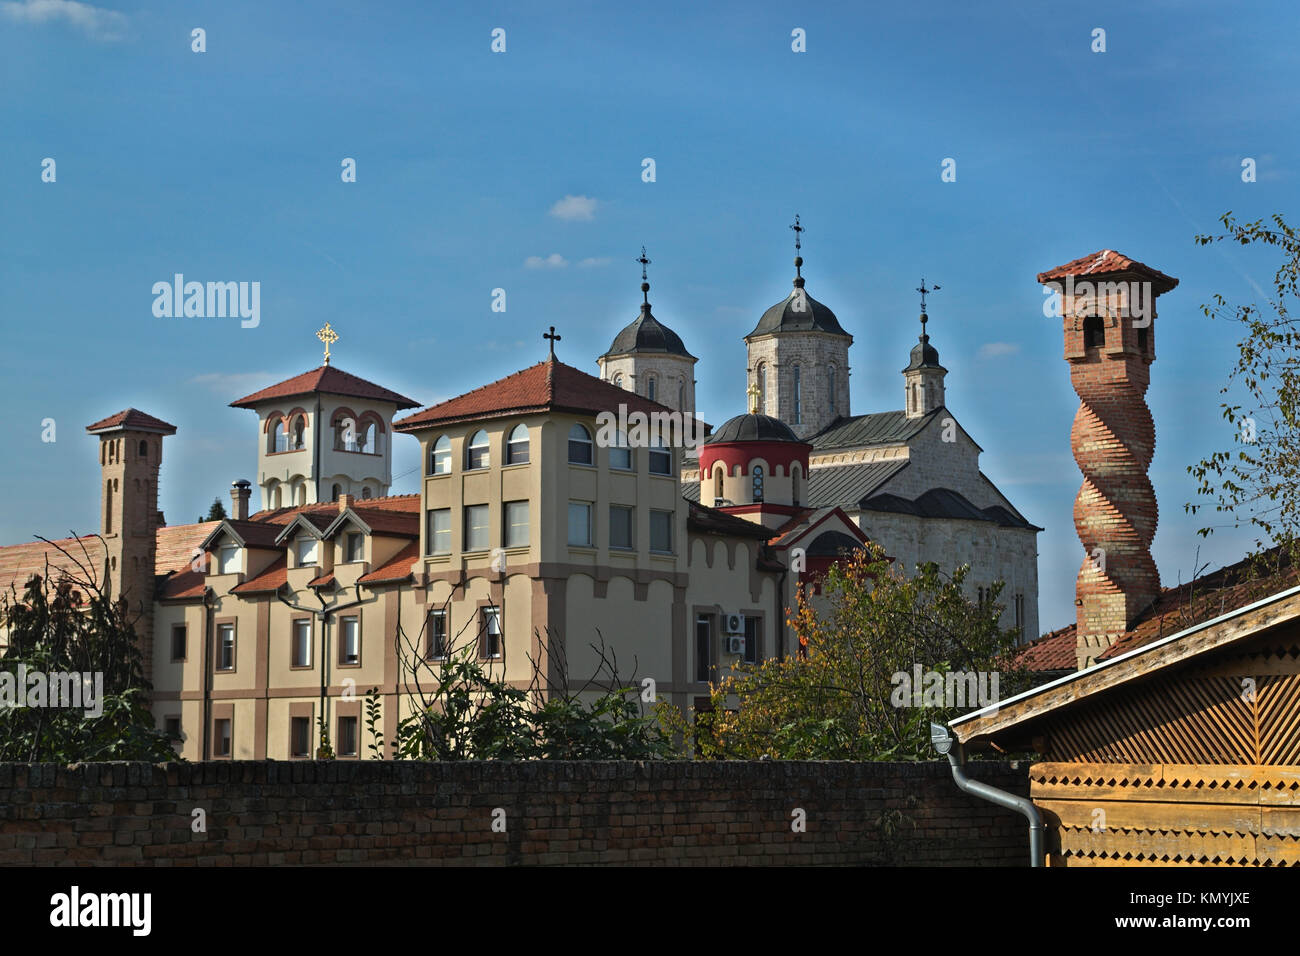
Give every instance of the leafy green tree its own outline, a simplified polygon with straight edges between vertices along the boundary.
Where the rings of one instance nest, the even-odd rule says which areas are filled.
[[[773,657],[749,669],[738,668],[711,687],[711,710],[698,713],[690,725],[676,708],[660,707],[667,726],[693,744],[698,756],[735,759],[932,759],[927,724],[1008,696],[1027,684],[1027,674],[1004,663],[1020,632],[999,627],[1001,582],[992,585],[981,600],[971,601],[966,594],[967,565],[945,576],[934,563],[920,564],[909,578],[893,567],[878,546],[870,545],[840,559],[825,574],[820,602],[800,590],[789,622],[798,638],[799,654],[780,660]],[[959,685],[964,708],[953,702]],[[925,679],[914,688],[918,665]]]
[[[133,760],[169,761],[180,760],[166,734],[156,729],[147,702],[150,686],[143,676],[141,654],[126,600],[110,598],[87,573],[76,576],[47,568],[45,574],[34,576],[20,595],[13,590],[0,601],[0,615],[10,640],[0,659],[0,679],[26,695],[17,685],[20,673],[49,675],[59,673],[102,675],[101,713],[89,716],[84,709],[49,707],[0,707],[0,761],[35,762],[70,762]]]
[[[1288,308],[1288,299],[1296,296],[1300,272],[1300,237],[1279,215],[1249,223],[1239,223],[1230,212],[1221,217],[1225,232],[1217,235],[1197,235],[1197,242],[1203,245],[1222,242],[1277,247],[1282,260],[1275,273],[1269,302],[1230,306],[1221,294],[1201,309],[1207,317],[1235,322],[1240,328],[1236,362],[1221,393],[1226,393],[1236,384],[1250,396],[1246,405],[1225,401],[1219,406],[1233,433],[1231,446],[1187,468],[1198,482],[1197,495],[1212,502],[1212,512],[1224,515],[1234,528],[1249,526],[1256,532],[1256,558],[1269,546],[1277,546],[1274,557],[1295,557],[1300,536],[1300,367],[1297,363],[1300,332]],[[1207,502],[1185,504],[1186,512],[1197,515],[1210,507]],[[1198,531],[1203,537],[1212,534],[1215,528],[1208,524]]]

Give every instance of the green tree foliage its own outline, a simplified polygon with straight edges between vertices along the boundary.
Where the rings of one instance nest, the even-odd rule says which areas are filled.
[[[0,670],[16,683],[22,665],[29,679],[34,671],[46,676],[55,673],[102,674],[102,714],[88,717],[84,709],[44,707],[0,707],[0,761],[33,762],[70,762],[134,760],[171,761],[179,759],[166,735],[155,728],[154,719],[146,704],[150,684],[143,678],[141,653],[125,599],[112,599],[87,575],[64,574],[47,568],[44,575],[34,576],[20,595],[14,590],[0,602],[0,613],[10,641],[0,658]]]
[[[1236,362],[1221,393],[1227,393],[1235,384],[1249,395],[1247,406],[1225,401],[1219,407],[1233,434],[1232,445],[1187,468],[1198,482],[1197,495],[1212,502],[1213,513],[1225,515],[1233,528],[1245,526],[1255,529],[1257,557],[1269,545],[1279,546],[1273,556],[1294,558],[1300,536],[1300,370],[1297,363],[1300,332],[1289,313],[1288,300],[1296,295],[1300,274],[1300,236],[1277,214],[1268,226],[1264,220],[1240,224],[1230,212],[1221,217],[1225,232],[1218,235],[1198,235],[1196,241],[1203,245],[1220,242],[1277,247],[1282,260],[1274,275],[1272,293],[1267,303],[1230,306],[1221,294],[1202,308],[1205,315],[1238,323],[1241,335]],[[1197,515],[1211,506],[1206,502],[1185,504],[1186,512]],[[1203,537],[1213,534],[1214,526],[1208,525],[1198,530]]]
[[[198,519],[200,523],[208,521],[225,520],[228,516],[223,503],[219,497],[215,496],[206,516]]]
[[[1005,698],[1028,685],[1027,674],[1004,663],[1016,643],[1018,631],[999,627],[1001,582],[991,585],[982,601],[966,597],[968,565],[947,576],[933,563],[919,565],[909,578],[893,568],[878,546],[869,546],[839,559],[825,575],[820,598],[809,597],[801,588],[789,622],[798,638],[799,654],[782,660],[772,658],[747,669],[738,668],[711,687],[711,711],[698,712],[690,725],[675,707],[660,706],[665,725],[692,743],[698,756],[735,759],[833,759],[866,760],[934,759],[927,734],[930,720],[944,722],[974,706],[947,705],[942,696],[922,695],[919,707],[910,687],[917,664],[926,675],[969,675],[991,692],[993,675],[997,674],[997,697]]]

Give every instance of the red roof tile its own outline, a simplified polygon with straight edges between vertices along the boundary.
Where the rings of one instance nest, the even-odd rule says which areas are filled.
[[[205,575],[186,566],[184,570],[177,571],[169,574],[159,590],[158,596],[160,600],[183,600],[201,598],[206,586]]]
[[[420,403],[335,367],[324,365],[263,389],[230,403],[231,407],[250,407],[267,401],[323,392],[331,394],[393,403],[400,409],[418,407]]]
[[[62,570],[81,579],[84,572],[80,565],[97,581],[103,578],[105,553],[102,541],[96,534],[79,538],[58,539],[47,542],[40,541],[0,547],[0,591],[7,595],[11,588],[21,592],[34,574],[47,575],[47,565],[53,577]]]
[[[259,574],[232,589],[232,593],[242,594],[274,592],[278,590],[287,583],[287,556],[281,555]]]
[[[169,435],[176,433],[176,427],[162,420],[133,408],[128,408],[113,415],[87,426],[86,431],[94,433],[117,429],[127,429],[157,432]]]
[[[1011,658],[1011,665],[1036,672],[1053,671],[1075,671],[1077,666],[1075,626],[1072,624],[1044,635],[1018,649]]]
[[[1178,285],[1179,280],[1113,250],[1105,249],[1091,255],[1082,257],[1037,275],[1037,282],[1042,283],[1062,279],[1068,276],[1098,276],[1122,273],[1135,273],[1146,277],[1159,287],[1161,292],[1167,291]]]
[[[393,512],[376,509],[355,507],[351,510],[376,534],[406,537],[418,537],[420,533],[420,524],[418,514],[406,512]]]
[[[155,534],[156,544],[155,573],[159,575],[187,569],[194,557],[194,552],[220,523],[216,521],[192,524],[162,527],[157,529]]]
[[[331,571],[314,578],[307,583],[307,587],[314,588],[323,588],[332,587],[335,582],[335,575]]]
[[[300,513],[337,516],[338,512],[338,502],[323,502],[304,506],[293,506],[259,512],[251,515],[249,521],[283,525],[289,523]],[[419,514],[421,506],[419,493],[357,500],[354,504],[366,510],[380,510],[391,513],[400,513]],[[332,517],[322,527],[327,526]]]
[[[640,411],[647,414],[670,412],[668,408],[551,358],[489,384],[394,422],[394,430],[411,431],[432,425],[547,411],[565,411],[588,414],[606,411],[617,413],[620,404],[625,404],[629,411]]]
[[[412,543],[403,548],[396,555],[383,565],[371,571],[358,579],[359,583],[367,584],[393,582],[405,580],[411,575],[414,563],[418,556],[418,548],[416,543]]]

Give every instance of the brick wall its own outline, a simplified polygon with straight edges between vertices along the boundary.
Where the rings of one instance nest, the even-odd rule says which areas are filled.
[[[70,864],[242,865],[401,862],[441,864],[677,864],[1026,865],[1028,843],[1025,819],[958,791],[946,764],[795,762],[595,762],[451,763],[303,761],[169,764],[0,765],[0,864]],[[970,766],[971,776],[1022,796],[1028,792],[1027,764],[980,762]],[[206,832],[193,832],[194,810],[204,810]],[[793,832],[796,809],[805,813],[806,832]]]

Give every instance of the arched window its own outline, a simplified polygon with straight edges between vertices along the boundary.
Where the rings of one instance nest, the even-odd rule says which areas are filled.
[[[270,508],[277,510],[282,507],[282,490],[280,485],[277,483],[270,488]]]
[[[570,464],[594,465],[593,443],[590,434],[583,425],[576,423],[570,429],[568,440],[568,460]]]
[[[762,502],[764,490],[764,477],[762,465],[756,465],[753,470],[752,487],[752,497],[754,502]]]
[[[448,436],[442,435],[435,442],[431,449],[430,458],[429,475],[443,475],[451,473],[451,444]]]
[[[111,534],[113,531],[113,495],[112,478],[106,482],[105,508],[104,529],[106,534]]]
[[[467,448],[466,459],[466,470],[484,469],[490,466],[489,444],[489,438],[486,430],[480,430],[473,435]]]
[[[677,399],[677,411],[683,411],[685,406],[684,397],[684,383],[680,378],[678,382]]]
[[[305,444],[304,440],[305,422],[305,417],[301,415],[295,417],[292,424],[292,446],[295,450],[303,448]]]
[[[357,428],[357,434],[356,451],[364,453],[371,453],[371,438],[374,427],[372,422],[359,422]]]
[[[617,372],[613,377],[612,384],[619,388],[623,388],[623,375],[621,372]]]
[[[506,464],[511,465],[528,463],[530,459],[530,445],[529,432],[527,426],[523,424],[519,424],[508,434]]]
[[[148,458],[148,444],[147,440],[140,440],[138,447],[138,454],[140,458]]]
[[[791,469],[792,491],[792,505],[796,506],[800,506],[800,483],[801,471],[800,467],[797,463],[792,465]]]
[[[799,365],[794,365],[792,374],[793,424],[802,424],[801,409],[801,371]]]
[[[272,440],[271,449],[276,452],[283,452],[289,450],[289,437],[288,424],[282,419],[273,426]]]
[[[371,489],[368,487],[363,487],[361,495],[362,499],[369,499],[372,497],[371,493]]]
[[[714,471],[714,502],[715,508],[724,497],[724,471],[722,465],[716,465]]]
[[[757,368],[756,375],[756,383],[759,391],[758,400],[758,412],[766,415],[767,405],[767,368],[766,363],[760,363]]]
[[[618,430],[614,445],[610,447],[609,456],[609,464],[611,469],[624,470],[633,470],[633,464],[632,451],[628,445],[626,433]]]
[[[1103,319],[1099,316],[1090,316],[1085,318],[1083,323],[1084,347],[1087,348],[1104,346],[1105,336]]]
[[[833,416],[836,411],[836,368],[832,363],[828,370],[828,391],[829,389],[828,404],[829,411]]]
[[[295,488],[295,506],[302,506],[306,504],[306,487],[304,483],[300,483]]]
[[[342,493],[342,487],[337,483],[332,484],[332,501],[338,501]]]
[[[657,381],[655,375],[649,375],[647,378],[647,386],[646,397],[651,401],[657,401]]]

